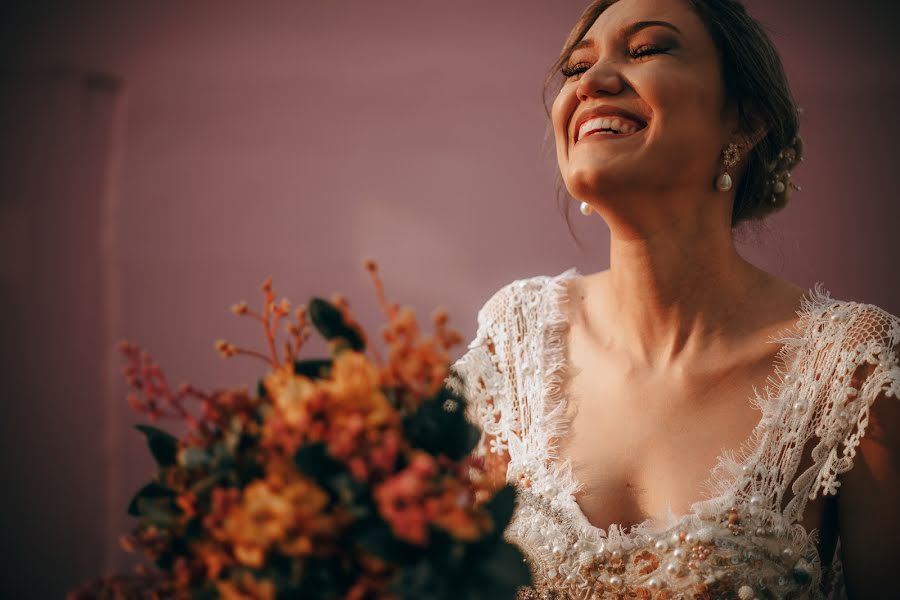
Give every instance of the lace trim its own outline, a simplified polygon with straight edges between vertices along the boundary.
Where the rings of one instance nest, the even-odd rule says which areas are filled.
[[[543,349],[544,383],[541,394],[542,402],[538,402],[539,418],[535,420],[536,426],[529,433],[547,441],[540,463],[548,468],[548,476],[551,480],[567,482],[563,494],[576,494],[582,486],[576,483],[571,470],[571,461],[558,461],[558,438],[564,434],[570,425],[566,415],[567,402],[566,387],[568,380],[568,372],[566,352],[566,340],[570,322],[568,313],[571,303],[568,287],[570,280],[580,274],[575,266],[560,274],[547,280],[546,289],[550,299],[543,307],[547,319],[544,331]],[[575,485],[569,486],[568,481],[572,481]]]
[[[821,282],[816,282],[813,289],[801,298],[799,308],[794,314],[799,318],[794,324],[769,337],[767,342],[782,344],[773,361],[775,371],[768,377],[764,397],[754,388],[754,395],[750,399],[751,405],[762,413],[760,421],[737,451],[729,450],[720,455],[705,484],[709,491],[709,502],[732,493],[739,493],[749,499],[753,494],[776,495],[767,499],[772,510],[780,505],[781,495],[766,484],[773,482],[757,478],[763,456],[766,450],[782,442],[785,435],[794,435],[803,430],[815,414],[814,410],[801,411],[793,419],[782,415],[801,395],[792,386],[798,381],[803,357],[801,351],[809,345],[809,333],[825,312],[838,301],[832,298]],[[790,464],[788,470],[781,473],[782,477],[792,477],[802,458],[802,452],[796,452],[794,464]],[[723,505],[709,506],[713,510],[722,510]]]
[[[663,526],[696,527],[702,520],[701,510],[724,509],[749,495],[764,508],[758,520],[788,533],[793,547],[815,564],[811,574],[817,587],[822,580],[822,565],[816,549],[818,530],[806,531],[798,521],[808,500],[819,493],[836,493],[838,475],[850,469],[860,440],[868,423],[869,408],[880,391],[900,399],[900,368],[896,354],[900,338],[900,319],[874,306],[836,300],[817,282],[809,297],[802,298],[795,323],[768,340],[782,345],[773,360],[775,372],[766,380],[765,397],[754,388],[750,403],[761,412],[760,421],[737,451],[722,452],[704,485],[711,497],[694,503],[687,514],[658,520]],[[626,535],[621,525],[609,524],[609,533],[590,524],[574,498],[583,486],[573,475],[571,460],[559,460],[558,445],[570,425],[567,409],[568,360],[566,356],[571,295],[569,284],[578,271],[574,266],[558,275],[519,280],[503,287],[478,313],[478,332],[467,353],[457,364],[471,397],[469,417],[492,438],[489,450],[481,440],[478,452],[499,455],[509,452],[505,478],[532,493],[535,506],[525,501],[514,516],[508,535],[525,542],[532,559],[550,568],[561,560],[543,552],[546,539],[560,540],[552,514],[565,524],[567,539],[595,541],[605,539],[627,551],[638,536],[660,532],[653,518],[633,526]],[[812,452],[813,464],[797,478],[793,478],[812,438],[818,441]],[[841,560],[837,551],[827,579],[839,579]],[[861,385],[853,382],[857,369],[867,363],[872,366]],[[795,493],[785,509],[780,509],[788,487]],[[826,587],[840,595],[840,580]],[[495,353],[486,348],[493,341]]]
[[[740,488],[754,481],[753,467],[763,455],[772,436],[771,425],[777,422],[784,405],[783,398],[784,375],[795,371],[798,356],[794,353],[791,367],[787,360],[792,350],[803,347],[808,339],[807,331],[826,308],[835,302],[819,281],[801,300],[796,323],[770,337],[769,343],[779,342],[783,344],[773,361],[775,369],[766,381],[776,387],[775,394],[767,385],[765,399],[755,389],[751,402],[762,414],[759,422],[737,452],[730,450],[720,454],[703,487],[707,492],[704,498],[693,503],[685,515],[675,515],[671,509],[667,517],[659,520],[652,517],[628,527],[615,523],[608,525],[608,531],[589,522],[574,497],[584,486],[574,477],[570,458],[560,462],[558,451],[559,440],[569,426],[566,410],[567,396],[565,392],[569,368],[565,354],[569,324],[568,310],[571,303],[568,285],[571,279],[581,273],[573,267],[547,280],[544,313],[546,317],[544,355],[545,373],[549,373],[543,391],[543,415],[536,419],[529,434],[546,441],[544,454],[538,462],[545,467],[553,504],[564,504],[586,535],[594,539],[606,539],[615,543],[626,543],[629,538],[660,533],[683,519],[706,516],[724,510],[736,501],[735,494],[751,495]],[[798,542],[815,541],[815,529],[808,537],[803,530],[791,529]]]

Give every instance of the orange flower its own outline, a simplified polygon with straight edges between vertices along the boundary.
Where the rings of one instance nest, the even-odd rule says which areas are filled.
[[[234,563],[231,558],[219,547],[209,542],[201,542],[194,545],[194,550],[203,566],[205,567],[207,580],[217,580],[224,566],[229,566]]]
[[[313,548],[312,539],[317,536],[336,535],[336,523],[333,517],[324,513],[329,501],[328,495],[312,482],[298,476],[287,482],[283,473],[273,472],[266,479],[252,482],[244,489],[240,504],[226,518],[223,525],[223,532],[233,545],[235,556],[239,562],[252,567],[262,567],[269,549],[275,547],[289,555],[309,555]]]
[[[216,581],[216,586],[222,600],[274,600],[276,596],[276,592],[274,583],[268,580],[256,580],[251,574],[244,572],[240,581],[236,582],[229,580]]]
[[[482,510],[474,508],[474,493],[469,487],[459,480],[448,478],[444,478],[444,488],[441,494],[428,498],[425,502],[426,515],[429,521],[447,531],[459,539],[467,541],[475,541],[492,526],[489,516]]]
[[[292,427],[299,428],[303,426],[307,419],[307,404],[310,398],[322,392],[317,384],[308,378],[294,373],[291,365],[281,365],[265,376],[264,384],[269,395],[284,421]]]

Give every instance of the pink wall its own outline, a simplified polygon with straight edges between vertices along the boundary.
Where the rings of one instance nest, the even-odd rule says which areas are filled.
[[[125,563],[114,541],[127,527],[124,505],[151,468],[116,374],[119,364],[108,343],[121,336],[140,342],[159,360],[175,383],[189,377],[200,386],[252,384],[260,371],[254,362],[224,363],[211,348],[215,338],[258,344],[257,332],[227,311],[234,300],[258,301],[258,284],[272,274],[278,293],[303,303],[310,295],[344,291],[372,332],[380,322],[361,261],[370,255],[380,262],[390,296],[417,307],[421,320],[442,304],[468,339],[474,332],[475,311],[493,290],[515,278],[560,272],[574,264],[585,272],[606,268],[608,236],[602,221],[572,215],[586,251],[578,251],[555,207],[553,148],[543,144],[547,124],[540,101],[540,82],[585,1],[403,2],[104,2],[31,3],[0,18],[0,70],[10,86],[58,64],[72,67],[76,89],[93,70],[121,81],[100,121],[72,108],[85,100],[74,92],[58,103],[2,104],[4,122],[32,123],[45,137],[22,136],[54,143],[44,114],[74,131],[99,131],[105,143],[83,146],[104,159],[97,188],[78,193],[58,171],[73,166],[58,145],[49,164],[41,147],[0,146],[22,166],[3,180],[4,251],[20,257],[30,245],[62,243],[48,233],[76,225],[72,218],[86,212],[102,225],[93,248],[46,279],[74,277],[73,290],[87,285],[103,311],[91,317],[96,337],[64,322],[58,329],[36,331],[14,350],[8,339],[3,355],[35,364],[51,333],[100,362],[90,383],[98,393],[82,402],[61,402],[29,387],[26,406],[4,403],[4,433],[15,431],[17,468],[19,492],[7,497],[3,518],[18,544],[21,566],[0,585],[40,591],[32,597],[56,597],[82,578]],[[795,176],[804,191],[771,222],[773,230],[759,245],[742,249],[760,264],[805,287],[821,280],[835,297],[871,302],[900,314],[900,284],[896,275],[899,174],[892,151],[900,133],[898,63],[893,26],[900,11],[862,3],[761,0],[747,4],[773,31],[805,117],[806,160]],[[22,217],[27,195],[11,195],[9,181],[50,181],[42,196],[60,207],[41,220]],[[39,266],[3,261],[2,306],[23,307],[29,270]],[[41,297],[39,306],[51,311],[67,306],[63,297]],[[65,422],[82,423],[77,438],[63,436]],[[46,498],[51,485],[65,483],[64,495]],[[58,428],[42,428],[42,415],[52,415]]]

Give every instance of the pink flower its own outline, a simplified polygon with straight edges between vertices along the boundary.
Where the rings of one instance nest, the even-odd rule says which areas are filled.
[[[437,471],[437,466],[432,457],[426,454],[416,454],[408,466],[376,488],[375,497],[380,512],[389,524],[396,537],[417,545],[424,545],[427,541],[427,526],[428,522],[425,500],[431,486],[431,479]]]

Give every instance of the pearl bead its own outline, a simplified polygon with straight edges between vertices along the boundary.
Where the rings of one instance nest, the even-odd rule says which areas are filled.
[[[738,589],[738,595],[741,600],[751,600],[754,596],[754,591],[750,586],[744,585]]]
[[[563,552],[563,548],[560,546],[554,546],[552,549],[552,553],[557,556],[561,555]]]
[[[806,402],[802,401],[798,401],[793,404],[793,410],[796,412],[804,412],[807,407],[807,406]]]
[[[752,506],[753,506],[757,507],[761,505],[763,500],[762,496],[758,495],[753,495],[750,500],[751,507]]]
[[[647,582],[647,586],[652,589],[657,590],[661,589],[662,585],[661,581],[656,578],[650,578]]]
[[[592,206],[588,203],[586,202],[582,202],[580,206],[580,210],[583,215],[588,216],[592,214],[593,210]]]
[[[680,559],[684,557],[685,555],[685,550],[682,548],[676,548],[673,552],[673,556]]]
[[[718,190],[723,192],[731,190],[733,184],[732,179],[727,172],[721,175],[716,182],[716,186]]]
[[[611,586],[616,587],[620,587],[622,583],[622,579],[618,576],[614,575],[609,578],[609,582]]]
[[[789,547],[787,547],[782,550],[782,554],[785,558],[789,558],[793,556],[793,550]]]
[[[695,537],[693,533],[689,532],[688,532],[685,537],[685,542],[688,544],[693,544],[695,540]]]
[[[617,559],[621,558],[622,554],[621,550],[617,549],[613,549],[611,552],[611,556],[615,559]]]
[[[678,573],[679,569],[678,565],[674,563],[668,563],[666,567],[666,570],[668,573],[673,575]]]
[[[760,527],[756,529],[756,535],[759,536],[763,536],[767,533],[766,532],[765,528],[761,527]]]
[[[774,185],[774,190],[776,194],[780,194],[784,192],[785,190],[785,186],[783,182],[779,181]]]
[[[669,542],[673,545],[678,545],[680,541],[680,536],[676,533],[672,533],[669,539]]]
[[[655,544],[655,549],[662,552],[666,551],[668,548],[668,544],[663,540],[658,540]]]
[[[788,373],[784,375],[783,380],[785,383],[791,383],[794,379],[793,375],[790,373]]]

